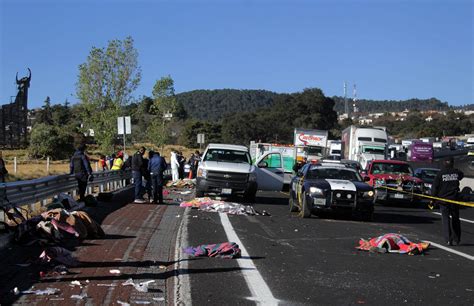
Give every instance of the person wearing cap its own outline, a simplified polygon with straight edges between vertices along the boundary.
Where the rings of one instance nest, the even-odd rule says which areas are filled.
[[[146,171],[143,156],[146,151],[145,147],[142,146],[133,156],[131,162],[132,177],[133,177],[135,188],[135,203],[146,203],[142,193],[143,189],[143,182],[142,178]]]
[[[460,181],[464,176],[462,172],[454,167],[454,159],[451,157],[444,160],[442,169],[438,173],[434,180],[432,187],[432,196],[437,197],[442,199],[457,200],[459,195],[459,189]],[[443,236],[447,245],[459,245],[461,240],[461,226],[459,216],[459,205],[457,204],[446,202],[440,200],[436,201],[439,205],[442,217]]]
[[[70,174],[75,176],[78,184],[79,196],[79,202],[84,201],[85,199],[85,194],[88,180],[91,181],[93,180],[92,169],[89,161],[86,155],[85,156],[86,145],[82,143],[77,149],[73,156],[71,157],[70,164]]]
[[[112,168],[111,166],[111,170],[121,170],[123,166],[124,163],[123,158],[123,152],[121,151],[119,152],[118,152],[116,157],[114,158]]]

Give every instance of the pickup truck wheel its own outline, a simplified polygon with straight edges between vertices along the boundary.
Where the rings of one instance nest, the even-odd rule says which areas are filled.
[[[290,193],[289,200],[289,206],[290,212],[296,212],[300,209],[295,205],[295,203],[293,198]]]
[[[204,191],[196,189],[195,193],[195,197],[204,197]]]
[[[307,204],[306,194],[304,191],[301,195],[302,199],[301,207],[300,216],[304,218],[309,218],[311,215],[311,210],[308,203]]]
[[[373,221],[373,211],[365,211],[361,213],[361,217],[362,221],[370,222]]]
[[[244,201],[250,203],[255,203],[256,197],[256,192],[252,192],[254,193],[247,193],[249,194],[245,193],[244,196]]]

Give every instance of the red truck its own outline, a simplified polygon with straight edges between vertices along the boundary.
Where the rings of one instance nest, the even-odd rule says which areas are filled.
[[[367,171],[364,175],[364,180],[370,185],[376,188],[375,199],[379,201],[392,200],[412,202],[418,198],[412,194],[414,193],[423,194],[423,180],[413,176],[413,170],[407,162],[395,160],[372,160],[367,167]],[[383,188],[388,186],[390,189]]]

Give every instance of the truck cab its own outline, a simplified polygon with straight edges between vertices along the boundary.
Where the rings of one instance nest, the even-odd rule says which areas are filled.
[[[209,144],[206,149],[197,170],[196,187],[196,196],[201,197],[208,193],[214,193],[222,195],[243,195],[246,201],[254,202],[257,190],[276,191],[280,191],[283,189],[284,179],[283,158],[281,152],[269,152],[264,154],[257,159],[255,163],[252,162],[248,148],[240,145],[220,144]]]

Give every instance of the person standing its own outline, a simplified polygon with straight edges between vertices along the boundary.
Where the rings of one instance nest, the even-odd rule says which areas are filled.
[[[153,204],[163,204],[163,192],[164,178],[163,173],[167,168],[167,164],[164,158],[160,156],[160,152],[153,152],[153,154],[150,153],[151,157],[148,165],[148,169],[150,172],[151,179],[153,192]]]
[[[118,171],[116,170],[121,170],[124,164],[123,158],[123,154],[120,150],[115,158],[115,154],[112,156],[114,156],[113,163],[111,169],[111,170]]]
[[[2,151],[0,151],[0,183],[5,183],[6,177],[8,175],[8,171],[7,171],[5,163],[3,159]]]
[[[89,160],[85,154],[86,146],[85,144],[81,144],[77,149],[71,158],[70,163],[70,174],[74,175],[76,179],[78,184],[79,196],[79,202],[83,202],[85,199],[85,194],[87,186],[87,182],[93,180],[92,169]]]
[[[192,165],[193,173],[191,178],[194,179],[196,178],[197,171],[199,164],[199,163],[201,159],[201,155],[199,151],[197,150],[196,149],[194,156]]]
[[[144,174],[145,171],[144,166],[143,156],[146,150],[145,147],[142,147],[133,155],[131,163],[132,163],[131,170],[132,168],[132,176],[134,181],[135,189],[135,203],[145,203],[142,193],[143,186],[142,185],[143,183],[142,178]]]
[[[148,170],[149,168],[149,162],[152,157],[154,153],[153,151],[149,151],[148,158],[143,157],[143,168],[144,170],[143,177],[145,180],[145,191],[148,197],[148,202],[152,203],[152,185],[150,171]]]
[[[103,155],[101,154],[98,162],[99,166],[99,168],[103,171],[109,170],[108,169],[108,168],[105,155]]]
[[[177,155],[178,165],[179,163],[178,171],[178,175],[180,180],[184,179],[184,166],[186,162],[186,160],[181,151],[179,151]]]
[[[442,199],[457,200],[459,191],[459,183],[462,179],[464,175],[460,170],[454,168],[454,159],[451,157],[443,161],[444,165],[435,178],[432,187],[432,196],[442,198]],[[441,201],[437,201],[439,205],[442,216],[443,237],[448,245],[459,245],[461,240],[461,226],[459,216],[459,205]]]
[[[179,173],[178,171],[179,167],[179,163],[177,157],[177,155],[175,151],[172,151],[171,154],[171,158],[170,160],[172,172],[172,181],[174,182],[178,180],[179,178]]]

